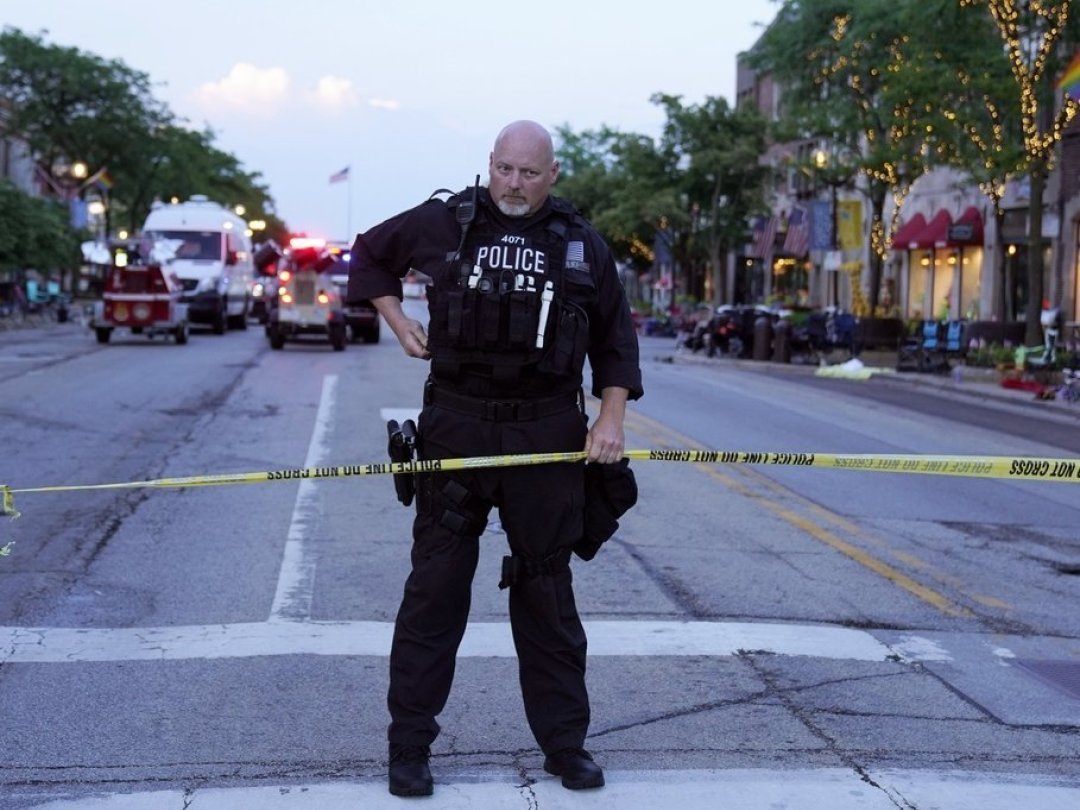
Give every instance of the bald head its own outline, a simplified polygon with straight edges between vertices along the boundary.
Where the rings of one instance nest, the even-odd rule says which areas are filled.
[[[504,127],[496,137],[494,145],[494,153],[498,153],[501,148],[512,149],[530,149],[542,154],[545,160],[549,163],[554,160],[554,151],[552,139],[547,129],[535,121],[525,120],[520,120],[511,123]]]
[[[529,216],[541,207],[558,175],[559,166],[555,160],[552,138],[546,128],[534,121],[520,120],[507,125],[496,137],[489,164],[489,189],[493,200],[504,215],[515,217]]]

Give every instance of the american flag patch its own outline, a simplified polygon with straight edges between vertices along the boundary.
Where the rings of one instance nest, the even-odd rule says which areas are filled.
[[[572,240],[568,242],[567,249],[566,262],[568,267],[579,265],[584,262],[584,246],[583,241]]]

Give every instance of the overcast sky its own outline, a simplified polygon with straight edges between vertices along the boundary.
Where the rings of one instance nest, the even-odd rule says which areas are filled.
[[[278,213],[293,230],[340,239],[426,199],[435,188],[464,188],[478,174],[485,180],[493,135],[510,120],[530,117],[552,128],[564,124],[578,132],[607,125],[622,131],[658,136],[664,116],[648,99],[657,92],[681,96],[688,105],[716,95],[734,101],[736,54],[751,47],[778,8],[775,0],[552,0],[536,3],[490,0],[187,0],[163,3],[145,0],[0,0],[0,24],[43,35],[49,44],[73,46],[149,74],[159,98],[191,126],[213,128],[218,147],[235,155],[247,170],[260,173],[276,203]],[[350,181],[330,184],[329,177],[349,166]]]

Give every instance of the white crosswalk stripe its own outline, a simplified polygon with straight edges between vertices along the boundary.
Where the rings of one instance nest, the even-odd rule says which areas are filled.
[[[0,627],[0,663],[31,663],[148,660],[210,659],[299,654],[388,656],[394,624],[368,621],[324,622],[269,621],[254,623],[122,628],[44,628]],[[585,621],[591,656],[729,656],[744,651],[862,661],[883,661],[898,652],[864,631],[823,625],[715,622],[640,621]],[[509,624],[504,622],[470,623],[458,657],[513,657],[515,653]]]
[[[505,782],[492,782],[490,770],[476,776],[487,781],[473,781],[459,774],[457,781],[441,782],[437,774],[435,795],[424,806],[436,806],[442,810],[581,810],[585,808],[609,808],[703,810],[734,808],[742,810],[894,810],[898,807],[943,808],[950,810],[985,810],[989,808],[1038,808],[1042,810],[1075,810],[1080,800],[1080,790],[1045,779],[958,772],[941,774],[915,771],[882,771],[863,775],[847,769],[829,768],[813,770],[608,771],[606,787],[593,791],[566,791],[556,778],[537,773],[534,783],[523,785],[520,777],[508,772]],[[56,801],[40,806],[38,810],[174,810],[183,806],[192,810],[377,810],[403,807],[403,800],[389,795],[383,782],[341,783],[225,789],[170,790]]]

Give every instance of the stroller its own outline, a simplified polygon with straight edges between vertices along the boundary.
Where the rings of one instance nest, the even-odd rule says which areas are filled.
[[[852,314],[835,308],[810,313],[803,325],[792,334],[791,344],[793,353],[802,354],[818,365],[828,365],[828,359],[835,350],[845,351],[849,358],[854,352],[856,320]]]

